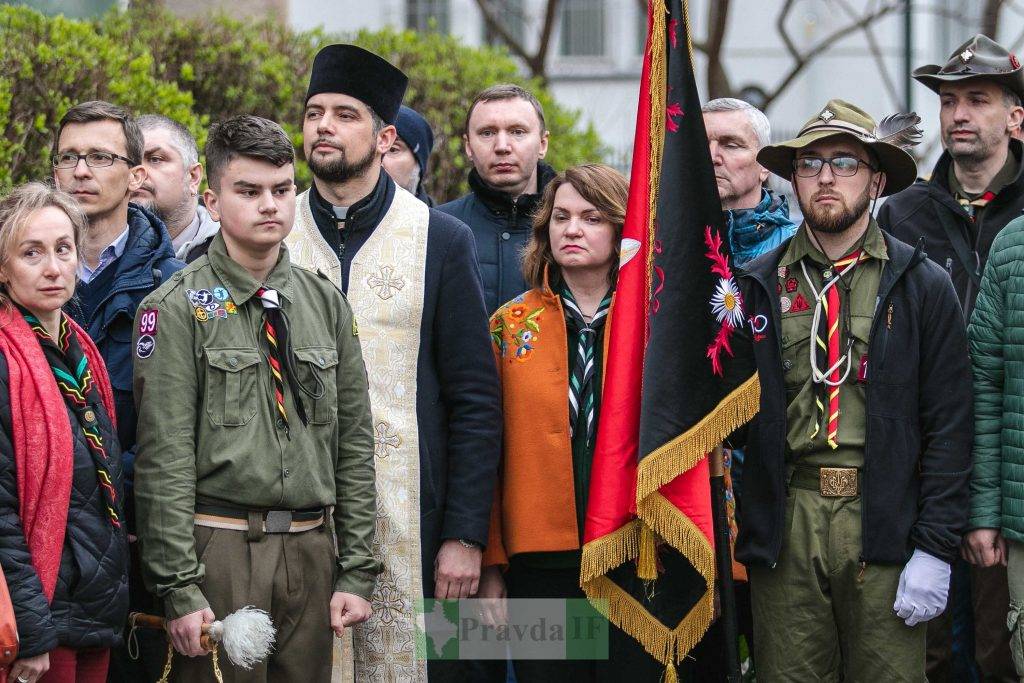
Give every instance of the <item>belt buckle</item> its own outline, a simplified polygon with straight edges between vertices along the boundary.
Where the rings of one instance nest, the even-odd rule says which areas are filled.
[[[292,512],[289,510],[271,510],[266,513],[264,525],[265,529],[265,533],[289,533],[292,522]]]
[[[819,475],[819,492],[822,497],[847,497],[856,496],[858,492],[857,468],[845,468],[821,467]]]

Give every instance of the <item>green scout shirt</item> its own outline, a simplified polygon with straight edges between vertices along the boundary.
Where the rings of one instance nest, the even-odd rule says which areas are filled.
[[[824,283],[823,272],[828,261],[811,241],[804,224],[789,244],[780,262],[778,285],[781,306],[782,354],[787,400],[787,441],[789,461],[818,466],[862,467],[865,436],[866,394],[864,384],[858,380],[862,361],[866,363],[871,324],[875,311],[879,285],[887,251],[881,231],[872,218],[863,246],[870,259],[863,261],[853,269],[849,296],[839,284],[841,310],[848,306],[851,313],[850,325],[854,340],[851,355],[851,370],[840,390],[840,411],[837,450],[827,444],[827,402],[825,417],[821,415],[815,399],[821,389],[812,383],[809,354],[814,335],[812,323],[815,302],[814,295],[804,276],[801,261],[805,262],[807,273],[819,291]],[[846,349],[847,337],[840,336],[840,350]],[[816,423],[820,427],[813,437]],[[845,372],[845,363],[839,370]]]
[[[279,292],[303,385],[312,388],[319,377],[327,392],[319,401],[303,395],[309,425],[299,420],[291,390],[286,385],[286,411],[290,419],[290,434],[277,414],[263,328],[263,306],[255,293],[261,284],[228,256],[222,237],[217,235],[208,252],[147,297],[140,306],[135,341],[134,397],[138,408],[138,443],[135,470],[136,502],[143,571],[149,588],[164,600],[168,617],[176,618],[208,606],[199,588],[205,569],[196,554],[193,536],[195,500],[252,509],[303,509],[333,506],[338,549],[335,589],[369,599],[379,567],[372,554],[376,508],[372,426],[367,380],[353,314],[341,292],[324,276],[291,264],[285,246],[264,285]]]

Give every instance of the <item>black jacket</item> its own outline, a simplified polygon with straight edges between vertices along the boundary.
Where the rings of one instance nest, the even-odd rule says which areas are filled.
[[[416,407],[419,430],[421,539],[423,586],[427,597],[434,595],[433,565],[441,542],[447,539],[464,539],[486,545],[501,444],[501,402],[473,237],[466,225],[448,215],[430,208],[426,254],[423,309],[417,367]],[[311,211],[320,232],[340,257],[343,287],[347,292],[352,259],[388,211],[395,192],[395,183],[383,171],[372,193],[349,208],[346,226],[342,231],[313,185],[310,196]]]
[[[902,565],[917,547],[949,563],[957,556],[968,513],[968,487],[973,429],[972,377],[961,310],[947,274],[917,249],[885,235],[888,255],[879,286],[878,303],[870,334],[866,405],[865,465],[862,474],[862,562]],[[744,486],[738,506],[740,521],[735,557],[746,565],[771,567],[776,563],[786,528],[786,395],[781,356],[781,315],[777,284],[777,269],[786,244],[747,264],[739,277],[748,323],[736,331],[735,360],[726,367],[736,382],[758,371],[761,385],[760,412],[737,437],[735,445],[745,445]]]
[[[65,307],[66,311],[90,336],[98,348],[107,366],[113,389],[118,422],[118,433],[123,450],[128,454],[134,450],[137,418],[132,393],[133,365],[132,335],[135,315],[142,299],[184,266],[174,255],[173,245],[165,226],[155,214],[134,204],[128,206],[129,237],[123,254],[88,283],[79,283],[74,297]]]
[[[74,445],[74,467],[66,533],[57,582],[52,603],[47,604],[38,575],[33,566],[20,521],[13,445],[7,361],[0,353],[0,560],[11,596],[20,640],[19,658],[25,658],[48,652],[59,645],[72,648],[105,648],[119,645],[128,609],[128,552],[125,531],[114,528],[107,516],[94,464],[77,418],[68,410]],[[93,406],[97,414],[102,436],[110,454],[110,467],[115,486],[121,491],[122,470],[118,441],[106,411],[102,406]]]
[[[976,225],[951,194],[948,181],[952,157],[945,151],[935,165],[929,180],[919,180],[912,186],[892,196],[879,208],[877,220],[881,228],[906,243],[916,245],[922,238],[925,254],[949,273],[967,320],[972,311],[992,241],[1008,222],[1020,216],[1024,210],[1024,162],[1014,181],[1002,189],[982,212]],[[1024,156],[1024,144],[1012,138],[1009,151],[1020,161]]]
[[[542,162],[538,164],[537,179],[538,189],[536,194],[522,195],[513,201],[511,194],[489,187],[474,169],[469,174],[470,193],[438,207],[439,211],[453,216],[469,226],[474,236],[482,276],[487,313],[491,314],[501,305],[529,289],[522,274],[521,261],[522,250],[528,241],[532,230],[532,215],[540,201],[545,186],[555,175],[554,169]]]

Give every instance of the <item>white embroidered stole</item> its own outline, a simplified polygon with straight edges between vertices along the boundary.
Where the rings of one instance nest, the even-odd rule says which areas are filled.
[[[368,373],[375,437],[375,458],[378,514],[374,552],[385,568],[378,577],[372,599],[373,613],[369,621],[354,628],[353,640],[356,681],[413,683],[426,680],[426,661],[417,655],[416,634],[417,608],[423,600],[420,534],[420,461],[416,407],[417,369],[424,299],[426,254],[429,213],[425,204],[398,187],[392,205],[367,242],[355,253],[350,270],[348,296],[360,328],[360,342]]]

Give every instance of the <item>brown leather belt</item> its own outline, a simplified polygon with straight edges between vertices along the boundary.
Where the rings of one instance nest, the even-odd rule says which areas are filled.
[[[860,489],[860,474],[858,468],[836,467],[814,467],[803,465],[797,465],[790,478],[790,486],[803,489],[817,491],[822,497],[851,497],[859,495]]]

